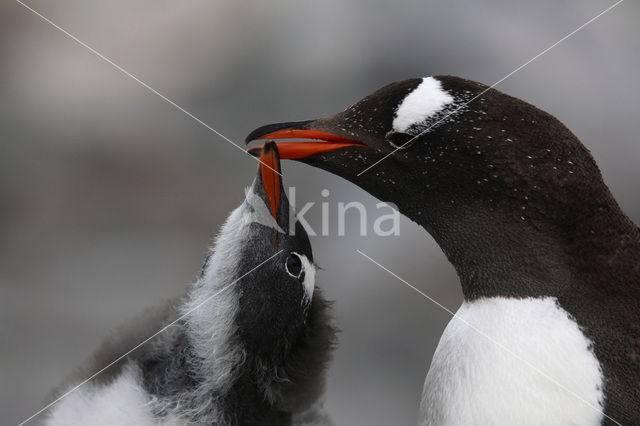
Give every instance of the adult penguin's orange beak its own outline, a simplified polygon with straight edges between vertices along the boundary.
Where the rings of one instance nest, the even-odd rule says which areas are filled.
[[[277,144],[281,159],[302,159],[318,153],[335,150],[351,146],[365,146],[362,142],[336,135],[331,133],[310,128],[309,124],[317,120],[309,120],[307,121],[278,123],[266,125],[258,128],[251,132],[247,137],[245,141],[247,144],[255,140],[272,139],[310,139],[314,141],[298,142],[277,142]],[[262,146],[258,146],[247,149],[249,153],[254,156],[260,156],[262,151]]]

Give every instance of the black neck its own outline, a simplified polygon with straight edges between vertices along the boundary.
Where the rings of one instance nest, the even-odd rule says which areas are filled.
[[[601,286],[601,291],[636,291],[637,286],[632,282],[637,274],[629,273],[637,269],[640,258],[640,231],[619,208],[609,193],[602,199],[589,204],[587,212],[573,211],[567,219],[544,212],[520,211],[521,206],[511,205],[507,202],[500,204],[475,200],[428,200],[419,215],[414,206],[400,206],[401,210],[423,227],[433,236],[456,269],[460,278],[465,299],[496,296],[528,297],[555,296],[589,286],[594,290]]]

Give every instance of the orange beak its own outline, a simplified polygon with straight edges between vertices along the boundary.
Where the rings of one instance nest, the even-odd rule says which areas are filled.
[[[299,123],[283,123],[281,124],[269,125],[256,129],[247,137],[246,142],[248,143],[254,140],[265,139],[313,139],[318,141],[308,142],[278,142],[277,144],[281,159],[301,159],[319,153],[334,150],[351,146],[366,146],[362,142],[322,131],[296,128],[292,125]],[[262,147],[256,146],[247,150],[250,154],[256,156],[260,155]],[[290,124],[292,126],[283,127]],[[306,124],[309,122],[300,122]]]
[[[264,144],[264,148],[260,147],[261,151],[260,156],[260,162],[259,166],[261,170],[261,175],[263,187],[267,196],[270,211],[277,224],[277,214],[280,203],[280,188],[281,184],[280,167],[278,151],[274,142],[268,142]]]

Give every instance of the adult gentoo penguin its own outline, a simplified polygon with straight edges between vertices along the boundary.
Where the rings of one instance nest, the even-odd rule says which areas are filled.
[[[623,213],[602,179],[594,159],[577,138],[556,118],[522,101],[478,83],[449,75],[401,81],[385,86],[340,113],[323,119],[267,125],[252,131],[246,141],[266,138],[281,139],[294,138],[317,139],[313,142],[279,142],[281,158],[295,159],[344,177],[384,201],[395,202],[401,212],[425,228],[432,235],[457,270],[465,299],[457,314],[445,330],[431,362],[423,390],[421,424],[436,425],[483,424],[640,424],[640,233],[637,226]]]
[[[272,143],[265,146],[258,173],[242,204],[232,212],[222,227],[199,279],[178,303],[156,313],[148,323],[135,323],[135,334],[116,334],[102,346],[101,352],[79,371],[78,380],[71,380],[62,392],[106,365],[162,327],[178,318],[174,325],[109,370],[54,404],[46,425],[182,425],[189,424],[225,426],[256,425],[330,425],[329,418],[322,408],[325,372],[335,340],[335,333],[328,315],[328,305],[315,285],[316,274],[310,242],[302,226],[295,220],[282,185],[277,148]]]

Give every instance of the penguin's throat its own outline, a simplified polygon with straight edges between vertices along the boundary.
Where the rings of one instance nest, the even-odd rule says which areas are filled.
[[[551,295],[561,286],[570,284],[575,276],[575,270],[562,247],[554,237],[540,231],[520,218],[504,218],[501,214],[485,215],[476,215],[470,213],[446,217],[423,224],[439,245],[458,273],[466,301],[482,297],[504,296],[523,297],[537,297]]]
[[[640,232],[637,228],[616,205],[611,205],[596,216],[587,218],[577,213],[571,220],[559,221],[552,215],[521,214],[514,208],[492,209],[478,203],[449,203],[439,202],[419,211],[409,206],[404,212],[432,235],[455,268],[460,278],[465,299],[498,296],[529,297],[550,296],[570,287],[588,285],[587,283],[607,282],[611,286],[625,287],[625,277],[619,276],[619,270],[632,259],[640,258]],[[601,216],[608,218],[608,225],[603,228]]]

